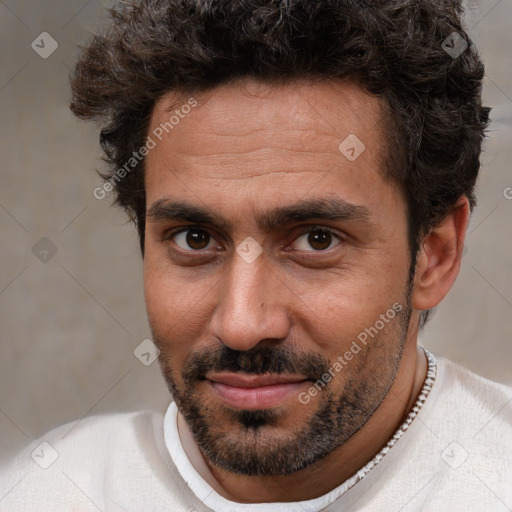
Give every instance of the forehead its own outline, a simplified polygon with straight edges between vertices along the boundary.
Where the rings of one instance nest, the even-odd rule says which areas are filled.
[[[285,191],[287,195],[303,196],[313,189],[317,196],[339,190],[347,201],[359,202],[358,194],[371,192],[376,198],[384,185],[383,175],[385,159],[381,101],[350,82],[298,82],[276,85],[244,80],[227,84],[209,91],[193,94],[168,93],[156,103],[151,119],[148,134],[157,143],[146,157],[146,190],[148,207],[165,197],[184,197],[205,200],[206,192],[212,207],[220,206],[230,191],[231,202],[236,203],[235,190],[240,201],[244,201],[244,191],[260,193],[260,202],[272,194],[275,203],[276,190]],[[220,198],[215,206],[215,197]]]
[[[182,150],[197,149],[197,141],[209,142],[210,138],[236,135],[244,148],[251,142],[245,135],[256,135],[266,143],[284,141],[290,144],[290,149],[318,149],[318,135],[331,136],[333,141],[324,141],[330,145],[339,142],[350,134],[358,135],[374,144],[380,139],[382,105],[380,100],[367,94],[356,84],[348,81],[340,82],[327,81],[317,82],[300,81],[284,84],[267,84],[246,79],[226,84],[206,92],[196,94],[170,93],[159,99],[155,105],[150,122],[150,132],[168,126],[162,135],[169,142],[180,146]],[[198,104],[191,109],[187,107],[192,101]],[[192,124],[193,131],[186,128]]]

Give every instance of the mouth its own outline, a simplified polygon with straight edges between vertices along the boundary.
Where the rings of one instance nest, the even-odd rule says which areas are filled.
[[[267,409],[281,405],[289,398],[297,395],[300,391],[309,381],[305,376],[297,375],[275,374],[251,375],[238,372],[209,373],[205,376],[207,383],[213,392],[224,404],[234,408],[248,410]]]

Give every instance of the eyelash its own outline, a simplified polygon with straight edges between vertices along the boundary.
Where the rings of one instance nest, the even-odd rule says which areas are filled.
[[[304,257],[311,257],[311,254],[319,253],[324,255],[327,254],[331,255],[332,251],[334,251],[345,241],[345,237],[332,229],[324,226],[314,225],[309,225],[300,230],[293,240],[294,242],[303,235],[317,231],[321,232],[328,233],[340,243],[329,249],[306,251],[298,251],[308,255]],[[205,232],[214,240],[215,238],[208,230],[201,226],[186,226],[170,233],[166,234],[162,241],[167,242],[171,242],[178,234],[195,230]],[[177,247],[177,251],[187,256],[194,254],[202,255],[207,254],[210,250],[201,249],[195,250],[194,249],[186,250],[178,246],[174,243]]]

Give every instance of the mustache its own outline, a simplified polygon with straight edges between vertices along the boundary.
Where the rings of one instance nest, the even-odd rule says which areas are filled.
[[[211,371],[218,372],[226,371],[233,372],[241,372],[249,374],[281,373],[300,374],[314,381],[321,379],[323,374],[327,373],[330,366],[327,359],[313,352],[300,353],[285,347],[275,346],[257,346],[245,351],[235,350],[225,345],[214,348],[205,348],[189,355],[185,361],[182,374],[184,382],[190,384],[204,379],[206,374]]]

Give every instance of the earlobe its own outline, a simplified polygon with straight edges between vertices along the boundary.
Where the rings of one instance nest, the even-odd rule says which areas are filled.
[[[423,310],[431,309],[440,303],[451,288],[459,272],[467,227],[470,215],[470,205],[466,196],[461,196],[450,213],[424,238],[417,259],[412,305],[414,309]]]

